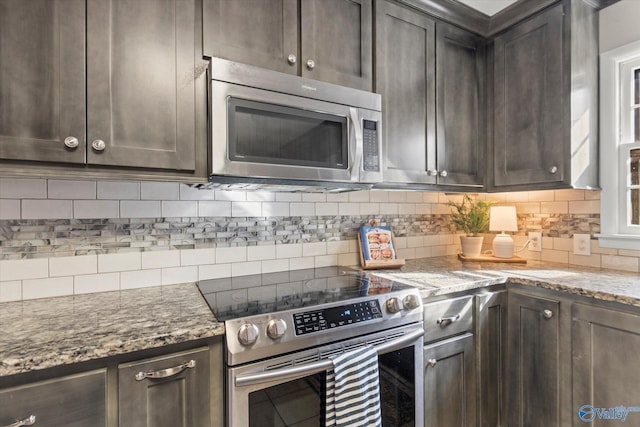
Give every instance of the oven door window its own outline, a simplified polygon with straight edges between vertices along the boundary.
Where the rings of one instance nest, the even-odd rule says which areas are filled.
[[[336,169],[348,169],[348,134],[346,117],[230,97],[228,101],[228,150],[230,160],[237,161],[283,165],[318,167]]]
[[[319,427],[324,426],[323,400],[325,392],[326,373],[312,375],[253,392],[249,394],[249,427]],[[414,349],[411,347],[379,356],[379,370],[382,423],[384,427],[413,427],[415,423],[415,387],[414,378],[415,372]]]

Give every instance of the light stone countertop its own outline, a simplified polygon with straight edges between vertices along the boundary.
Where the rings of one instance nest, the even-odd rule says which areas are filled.
[[[215,336],[224,334],[224,324],[217,321],[194,284],[186,284],[33,300],[0,303],[0,377],[112,356]]]

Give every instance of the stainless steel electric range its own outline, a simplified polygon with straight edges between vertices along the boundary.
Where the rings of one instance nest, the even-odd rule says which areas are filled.
[[[328,356],[366,345],[374,346],[378,353],[383,426],[423,426],[422,406],[415,403],[422,400],[423,380],[421,372],[423,344],[422,303],[418,290],[410,286],[363,272],[342,267],[327,267],[314,269],[201,281],[198,287],[217,318],[225,323],[226,365],[226,424],[234,427],[257,426],[323,426],[323,388],[327,373],[333,366]]]

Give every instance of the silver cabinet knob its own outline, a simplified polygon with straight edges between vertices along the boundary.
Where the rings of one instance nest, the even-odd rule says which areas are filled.
[[[549,172],[550,174],[554,174],[557,173],[558,169],[558,167],[557,166],[553,166],[549,168]]]
[[[440,174],[441,177],[446,177],[448,176],[448,172],[445,170],[443,171],[441,171]]]
[[[76,137],[72,136],[67,136],[64,141],[64,145],[68,148],[73,149],[77,148],[79,145],[79,141]]]
[[[543,317],[546,319],[550,319],[552,318],[554,314],[552,310],[545,309],[544,311],[543,309]]]
[[[22,420],[20,420],[6,426],[7,427],[14,427],[31,426],[35,424],[36,420],[36,416],[34,415],[30,415],[30,416]]]
[[[296,63],[297,59],[296,55],[292,54],[289,54],[287,60],[290,65],[294,65]]]
[[[102,140],[100,139],[96,139],[91,144],[93,149],[97,151],[104,151],[106,147],[106,143]]]
[[[306,65],[309,70],[313,70],[315,67],[315,61],[313,59],[309,59],[306,64]]]
[[[432,169],[434,170],[428,170],[426,171],[428,176],[437,176],[438,172],[436,169]]]
[[[388,312],[392,314],[399,313],[402,309],[402,305],[400,299],[396,297],[392,297],[386,301],[386,307]]]
[[[246,323],[241,326],[238,332],[238,340],[242,345],[247,346],[254,344],[257,340],[259,335],[258,327],[254,324],[250,323]]]
[[[409,294],[403,299],[403,303],[405,310],[412,310],[417,308],[420,307],[421,302],[419,298],[415,295],[413,294]]]
[[[437,364],[437,360],[435,359],[428,359],[427,362],[428,366],[433,367],[435,367]]]
[[[279,339],[286,333],[287,329],[287,325],[285,321],[281,319],[271,319],[267,325],[267,335],[273,340]]]

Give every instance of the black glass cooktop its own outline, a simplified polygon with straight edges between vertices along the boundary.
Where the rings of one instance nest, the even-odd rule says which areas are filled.
[[[198,287],[218,320],[222,321],[260,314],[265,314],[303,307],[311,307],[327,303],[335,302],[411,288],[411,286],[371,275],[364,272],[343,267],[324,267],[320,268],[292,271],[200,281]]]

